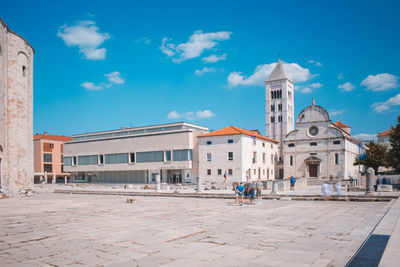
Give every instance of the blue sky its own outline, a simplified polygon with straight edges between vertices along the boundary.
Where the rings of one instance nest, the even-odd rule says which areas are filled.
[[[186,121],[216,129],[231,125],[265,132],[265,91],[263,83],[279,54],[295,84],[295,116],[315,98],[317,103],[327,109],[333,121],[339,120],[351,126],[353,134],[373,134],[388,129],[400,114],[399,63],[400,21],[398,17],[400,4],[396,1],[43,1],[21,1],[3,0],[0,16],[12,30],[25,37],[36,50],[34,62],[34,132],[67,135],[96,131],[179,121]]]

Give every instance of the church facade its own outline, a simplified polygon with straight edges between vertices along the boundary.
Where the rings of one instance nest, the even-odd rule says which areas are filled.
[[[293,176],[297,178],[311,178],[326,179],[331,176],[343,179],[343,178],[356,177],[359,175],[359,166],[352,166],[357,157],[364,152],[364,145],[357,140],[351,137],[350,127],[340,122],[332,123],[328,113],[323,107],[316,105],[313,98],[312,104],[301,111],[296,120],[296,130],[294,123],[294,84],[289,76],[284,69],[283,63],[279,60],[270,75],[266,81],[266,108],[266,137],[279,141],[279,149],[275,158],[276,178],[281,179]]]

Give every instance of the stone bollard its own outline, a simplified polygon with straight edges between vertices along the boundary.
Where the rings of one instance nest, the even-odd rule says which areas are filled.
[[[67,176],[64,177],[65,184],[67,184]]]
[[[45,184],[49,183],[48,182],[47,172],[44,173]]]
[[[365,195],[373,195],[373,186],[375,178],[375,172],[373,168],[371,167],[370,166],[367,170],[366,175],[366,191]]]
[[[160,180],[160,174],[156,174],[156,185],[155,190],[156,192],[160,192],[161,191]]]
[[[56,182],[56,174],[54,171],[53,176],[52,183],[55,184]]]
[[[270,194],[270,196],[276,196],[278,195],[277,190],[278,192],[278,185],[277,181],[273,181],[272,190]]]
[[[201,185],[201,178],[199,177],[197,177],[196,180],[197,185],[196,190],[198,192],[200,192],[202,190]]]

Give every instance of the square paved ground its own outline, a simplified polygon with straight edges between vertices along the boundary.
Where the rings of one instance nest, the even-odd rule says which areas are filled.
[[[125,203],[127,196],[101,196],[46,194],[27,199],[10,199],[0,200],[0,266],[74,266],[78,265],[99,266],[161,266],[295,266],[343,266],[355,252],[387,210],[390,204],[386,202],[374,203],[264,200],[261,206],[245,205],[241,207],[232,204],[231,200],[217,199],[198,199],[163,197],[135,197],[136,203],[131,204]]]

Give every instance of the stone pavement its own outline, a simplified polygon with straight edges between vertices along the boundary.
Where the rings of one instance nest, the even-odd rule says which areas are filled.
[[[125,203],[128,197],[120,196],[50,194],[41,194],[28,199],[0,199],[0,266],[191,266],[344,266],[368,236],[393,202],[355,202],[289,201],[264,200],[261,206],[245,205],[240,207],[225,199],[200,199],[178,198],[135,197],[136,202],[131,204]]]

